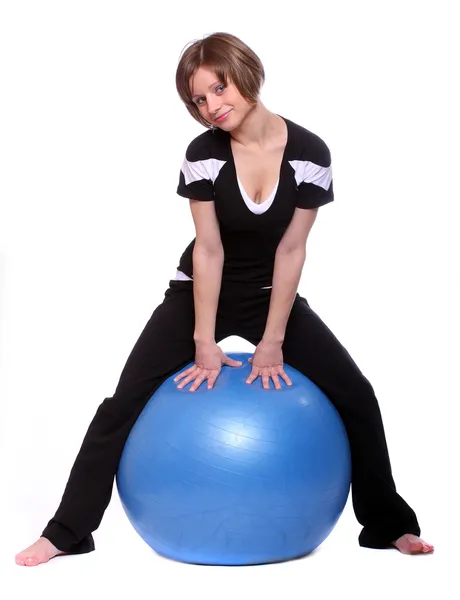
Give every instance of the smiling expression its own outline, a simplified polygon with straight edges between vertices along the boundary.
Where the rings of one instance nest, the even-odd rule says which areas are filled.
[[[204,66],[200,66],[190,80],[190,88],[193,101],[197,107],[203,118],[216,127],[227,130],[233,129],[243,120],[250,111],[252,106],[240,93],[237,87],[229,80],[226,85],[224,81],[220,81],[214,70]]]

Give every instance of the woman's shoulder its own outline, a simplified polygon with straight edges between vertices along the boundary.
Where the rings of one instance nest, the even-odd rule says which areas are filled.
[[[190,161],[204,160],[215,157],[220,153],[219,150],[222,146],[221,135],[216,131],[206,130],[191,140],[186,149],[186,159]]]
[[[324,139],[314,132],[304,126],[285,118],[290,128],[291,143],[290,146],[290,154],[296,156],[298,160],[310,160],[321,164],[330,161],[330,151],[328,146]]]

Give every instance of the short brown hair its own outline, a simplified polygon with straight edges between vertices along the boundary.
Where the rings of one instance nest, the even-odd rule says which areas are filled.
[[[179,95],[192,117],[207,128],[213,127],[201,114],[197,106],[192,100],[190,88],[190,79],[200,66],[206,66],[213,69],[221,81],[227,85],[229,80],[235,85],[242,96],[251,104],[257,103],[260,91],[265,79],[264,68],[260,59],[247,45],[234,35],[228,33],[218,32],[194,42],[183,51],[176,73],[176,87]]]

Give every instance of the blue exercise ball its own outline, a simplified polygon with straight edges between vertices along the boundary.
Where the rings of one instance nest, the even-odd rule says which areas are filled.
[[[189,392],[190,385],[179,391],[171,376],[154,393],[132,429],[124,449],[117,474],[117,487],[123,507],[134,528],[147,544],[159,554],[182,562],[215,565],[239,565],[262,564],[288,560],[309,554],[325,540],[336,524],[345,506],[350,488],[351,468],[350,452],[346,431],[336,410],[322,391],[300,372],[285,364],[285,370],[293,382],[291,387],[282,382],[282,390],[264,390],[260,378],[250,385],[245,382],[251,370],[247,353],[230,353],[230,357],[243,361],[243,367],[224,366],[212,390],[207,390],[205,383],[194,393]]]

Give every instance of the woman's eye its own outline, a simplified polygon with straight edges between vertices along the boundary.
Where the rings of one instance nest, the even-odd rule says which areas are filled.
[[[225,90],[225,86],[224,85],[220,85],[216,87],[215,91],[218,92],[222,92]],[[196,104],[199,105],[203,104],[203,101],[207,100],[204,98],[206,97],[201,97],[196,100]]]

